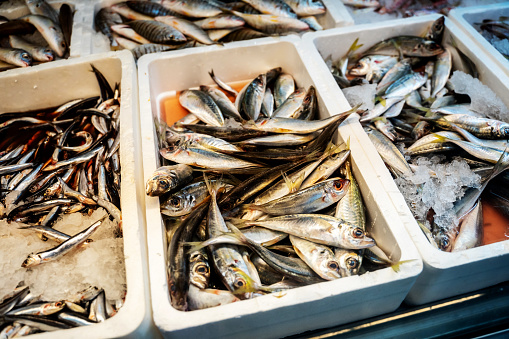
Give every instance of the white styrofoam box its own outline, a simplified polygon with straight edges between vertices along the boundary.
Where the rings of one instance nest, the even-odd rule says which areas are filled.
[[[102,37],[96,34],[94,27],[94,18],[96,14],[101,8],[110,6],[123,0],[92,0],[86,4],[86,17],[82,20],[88,24],[88,26],[83,28],[82,39],[82,46],[80,49],[80,55],[86,55],[96,53],[97,50],[102,50],[103,48]],[[331,0],[321,0],[328,10],[325,14],[317,16],[317,20],[324,29],[353,25],[354,21],[341,1]]]
[[[478,23],[482,23],[483,20],[488,19],[498,20],[502,16],[509,16],[509,3],[496,4],[466,8],[458,8],[451,11],[449,17],[476,43],[483,49],[485,50],[492,60],[496,63],[509,75],[509,61],[487,40],[474,28],[473,24]]]
[[[386,268],[364,274],[289,290],[280,298],[268,295],[223,306],[189,312],[176,311],[170,304],[167,281],[167,244],[165,228],[162,221],[157,197],[146,197],[147,236],[149,252],[149,266],[154,322],[165,337],[196,337],[200,336],[230,338],[240,336],[274,338],[320,328],[346,323],[395,310],[403,300],[422,268],[422,262],[388,197],[376,176],[368,158],[366,158],[356,137],[352,135],[350,142],[354,174],[359,184],[367,209],[368,228],[380,247],[392,254],[394,259],[406,261],[399,272]],[[255,41],[242,41],[222,46],[214,46],[143,56],[138,62],[143,157],[145,182],[159,165],[157,139],[154,130],[154,119],[158,114],[158,97],[166,91],[179,91],[200,85],[213,85],[208,73],[212,69],[224,82],[231,83],[250,80],[274,67],[282,67],[283,71],[293,75],[298,85],[308,88],[311,84],[318,88],[321,79],[310,71],[305,51],[300,49],[300,39],[296,37],[285,37],[280,39],[266,38]],[[318,90],[320,119],[348,110],[349,106],[334,97],[335,93]],[[339,140],[346,140],[350,135],[343,126],[339,128]]]
[[[80,56],[82,46],[82,36],[83,22],[87,17],[86,12],[87,2],[75,0],[49,0],[48,3],[58,11],[63,3],[68,4],[74,12],[73,21],[73,25],[70,46],[70,57]],[[20,4],[18,5],[0,7],[0,15],[12,20],[30,14],[28,7],[24,4]]]
[[[392,179],[391,175],[367,136],[358,123],[350,125],[358,130],[354,132],[365,153],[366,158],[371,162],[384,189],[389,195],[398,213],[398,218],[403,221],[422,257],[424,264],[424,268],[406,299],[408,303],[421,304],[465,293],[502,282],[509,279],[509,270],[505,269],[509,258],[509,240],[454,253],[443,252],[432,247],[419,227],[406,204],[403,196]],[[326,58],[332,55],[332,61],[344,56],[355,39],[359,38],[359,44],[365,44],[357,51],[361,53],[379,41],[400,35],[422,35],[439,16],[432,15],[384,22],[376,24],[369,24],[307,34],[303,36],[303,42],[311,57],[318,59]],[[473,44],[456,25],[446,18],[445,25],[444,41],[454,40],[457,47],[477,65],[480,81],[490,87],[509,106],[509,80],[497,65],[490,61],[482,50]],[[339,95],[340,91],[325,63],[315,63],[318,72],[322,75],[323,85],[330,89],[335,88]],[[453,55],[453,63],[456,68],[458,55]]]
[[[137,76],[134,60],[130,52],[125,51],[118,53],[111,52],[87,57],[56,61],[33,68],[16,69],[0,74],[0,112],[22,112],[42,108],[52,107],[77,98],[84,98],[99,95],[99,88],[95,77],[91,70],[90,64],[94,64],[104,75],[112,86],[116,81],[121,83],[120,139],[121,183],[121,208],[123,216],[123,233],[127,292],[124,305],[114,317],[96,325],[34,335],[38,338],[92,338],[115,337],[140,337],[155,336],[157,333],[151,319],[145,225],[144,220],[144,190],[141,175],[142,168],[138,108]]]

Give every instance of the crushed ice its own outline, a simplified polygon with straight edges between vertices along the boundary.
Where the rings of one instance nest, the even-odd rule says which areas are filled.
[[[371,110],[374,106],[374,99],[376,95],[376,90],[377,84],[364,84],[360,85],[354,86],[342,89],[342,91],[350,105],[353,107],[360,104],[363,105],[358,109],[363,110]]]
[[[34,295],[40,295],[42,300],[62,300],[91,285],[104,289],[108,299],[119,299],[125,295],[126,285],[123,243],[123,239],[118,237],[118,223],[107,218],[91,237],[93,241],[53,262],[48,262],[28,269],[20,267],[22,263],[30,253],[35,253],[51,249],[59,244],[51,240],[43,241],[33,232],[27,230],[17,229],[26,225],[21,223],[0,221],[0,270],[3,274],[2,285],[0,285],[0,296],[12,292],[19,282],[24,281]],[[71,236],[83,230],[106,214],[105,209],[99,208],[90,216],[85,216],[79,213],[65,215],[55,223],[54,228]]]
[[[472,76],[461,71],[455,71],[448,81],[453,85],[455,93],[466,94],[471,98],[471,104],[470,108],[486,117],[503,121],[509,122],[509,110],[498,96],[487,86],[481,83],[481,81],[472,77]]]
[[[414,170],[413,174],[405,178],[397,178],[395,181],[406,200],[415,217],[419,220],[424,222],[430,209],[435,212],[434,220],[437,225],[444,228],[449,228],[453,226],[454,214],[452,210],[454,202],[460,199],[464,194],[468,187],[480,188],[480,176],[472,171],[466,162],[460,158],[456,158],[448,163],[444,163],[446,157],[442,155],[434,156],[430,158],[424,157],[419,157],[413,160]]]

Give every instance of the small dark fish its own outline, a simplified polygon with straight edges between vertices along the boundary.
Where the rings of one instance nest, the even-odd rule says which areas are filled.
[[[121,15],[106,7],[99,10],[96,15],[94,19],[95,29],[100,32],[107,36],[113,46],[114,42],[115,44],[115,40],[113,36],[113,33],[110,27],[114,25],[121,24],[122,20]]]
[[[443,34],[445,26],[445,17],[443,16],[433,22],[426,36],[427,39],[432,40],[436,42],[440,42],[442,39]]]
[[[182,17],[180,14],[158,3],[150,1],[126,1],[127,6],[133,10],[143,14],[151,17],[164,16],[171,16]]]
[[[65,43],[70,47],[73,24],[73,21],[74,13],[71,8],[68,4],[65,3],[61,5],[59,13],[59,20],[56,22],[59,22],[64,38]]]
[[[268,35],[262,32],[249,28],[243,27],[245,28],[238,29],[233,31],[221,39],[219,40],[223,42],[228,42],[246,40],[261,38],[269,36]]]

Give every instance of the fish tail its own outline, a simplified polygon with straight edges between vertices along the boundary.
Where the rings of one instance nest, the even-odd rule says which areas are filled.
[[[509,168],[509,147],[506,147],[504,151],[495,165],[491,173],[488,178],[489,179],[484,182],[488,182],[493,178],[502,172]]]
[[[422,116],[418,114],[411,112],[405,112],[405,117],[407,118],[407,122],[411,124],[414,123],[420,122],[420,121],[429,119]]]
[[[243,219],[237,218],[225,218],[225,220],[226,220],[233,225],[234,225],[238,228],[248,228],[246,227],[252,226],[249,222],[249,221]]]
[[[405,263],[411,262],[417,260],[415,259],[411,259],[409,260],[405,260],[397,262],[391,265],[391,267],[394,271],[394,272],[398,273],[400,270],[400,266]]]
[[[305,178],[304,173],[300,173],[302,174],[294,180],[293,181],[284,173],[282,173],[283,178],[289,190],[289,193],[292,193],[298,191],[303,182]]]
[[[433,136],[437,139],[431,142],[436,143],[443,143],[449,141],[451,141],[452,140],[444,136],[438,135],[440,134],[433,133]]]
[[[229,234],[243,244],[249,244],[249,241],[245,235],[234,225],[232,223],[226,222],[226,224],[231,231],[233,233]]]
[[[387,103],[386,104],[386,99],[382,97],[377,95],[376,97],[375,95],[375,101],[379,101],[382,106],[385,107],[386,107]]]

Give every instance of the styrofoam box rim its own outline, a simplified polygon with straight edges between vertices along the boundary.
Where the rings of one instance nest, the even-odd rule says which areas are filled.
[[[162,237],[166,236],[161,221],[158,198],[146,197],[147,236],[149,252],[149,265],[154,321],[163,334],[174,336],[190,335],[205,330],[208,324],[221,322],[228,319],[237,318],[237,324],[241,325],[241,318],[270,310],[275,307],[284,311],[285,307],[303,304],[310,305],[315,301],[335,295],[353,293],[361,293],[362,289],[379,288],[383,286],[394,286],[390,291],[397,298],[404,297],[422,269],[422,263],[416,250],[391,204],[386,203],[389,199],[375,178],[367,178],[375,194],[380,196],[376,201],[381,205],[382,217],[395,221],[390,226],[398,245],[401,249],[401,260],[407,260],[399,274],[387,269],[358,276],[302,287],[296,293],[293,289],[286,293],[284,298],[274,298],[270,295],[203,310],[188,312],[181,312],[172,308],[169,301],[166,279],[165,261]],[[260,39],[256,41],[242,41],[222,46],[211,46],[143,56],[138,62],[143,159],[145,180],[152,174],[157,164],[150,89],[149,68],[152,62],[168,60],[201,54],[205,56],[219,50],[234,50],[244,48],[253,48],[281,44],[291,44],[302,60],[309,74],[313,74],[313,66],[308,66],[307,52],[300,48],[300,39],[295,37],[283,37]],[[338,111],[338,106],[346,110],[350,107],[344,101],[340,102],[331,95],[323,94],[323,101],[329,112]],[[301,331],[305,330],[294,319],[293,323],[288,322],[284,331],[263,333],[269,337],[281,336],[295,333],[294,327]],[[208,336],[231,336],[239,333],[240,329],[224,328],[222,333],[207,331]],[[370,172],[368,160],[361,158],[365,172]],[[317,83],[320,79],[311,75],[313,81]],[[352,148],[352,154],[359,152]],[[350,135],[346,133],[345,138]]]
[[[93,53],[92,51],[93,35],[95,33],[94,24],[94,16],[98,7],[110,6],[123,0],[93,0],[84,2],[76,0],[72,0],[84,5],[82,22],[84,23],[81,29],[81,39],[80,46],[73,52],[71,49],[72,57],[89,55]],[[329,13],[327,14],[330,18],[332,27],[330,29],[337,27],[341,27],[353,25],[354,21],[344,5],[341,1],[331,0],[322,0]]]
[[[487,260],[509,256],[509,240],[474,248],[464,251],[453,253],[444,252],[433,248],[417,224],[402,195],[396,185],[390,173],[375,149],[369,138],[357,121],[352,127],[357,128],[356,135],[359,139],[368,159],[372,162],[378,177],[383,184],[384,188],[389,194],[396,209],[407,230],[420,253],[424,262],[424,269],[415,286],[419,283],[419,279],[431,272],[443,272],[449,269],[467,268],[471,265],[480,265]],[[357,32],[364,32],[377,29],[377,31],[388,30],[395,36],[406,26],[417,24],[425,24],[430,23],[439,18],[439,14],[419,17],[387,21],[375,24],[367,24],[320,32],[308,33],[303,36],[303,43],[310,54],[314,54],[315,58],[320,58],[321,62],[317,64],[317,72],[321,73],[324,85],[329,87],[333,86],[339,90],[322,57],[315,44],[316,39],[349,35],[354,38]],[[469,56],[478,67],[481,65],[480,74],[489,75],[488,70],[494,75],[499,77],[502,88],[501,91],[509,91],[509,78],[505,77],[499,67],[489,60],[482,50],[475,46],[469,45]],[[460,48],[471,42],[451,21],[446,18],[446,28],[454,37]],[[358,43],[363,43],[362,38]],[[350,44],[347,40],[344,44]]]
[[[489,56],[509,75],[509,61],[486,39],[481,35],[465,17],[466,14],[470,15],[473,14],[479,14],[487,12],[493,12],[499,10],[509,10],[509,3],[498,3],[496,4],[454,9],[449,13],[449,18],[455,22],[473,41],[486,51]]]
[[[137,76],[133,55],[128,51],[104,53],[80,58],[55,61],[51,63],[43,64],[36,68],[19,68],[7,73],[0,74],[0,79],[36,75],[41,71],[58,68],[71,69],[77,65],[87,64],[106,59],[118,59],[121,64],[121,133],[120,159],[121,163],[121,198],[123,221],[124,254],[126,275],[127,291],[125,302],[123,306],[115,316],[99,324],[85,327],[79,327],[61,331],[41,333],[29,336],[35,338],[96,338],[111,337],[144,336],[155,331],[151,318],[146,241],[146,235],[144,221],[144,192],[141,177],[140,147],[138,105]]]

